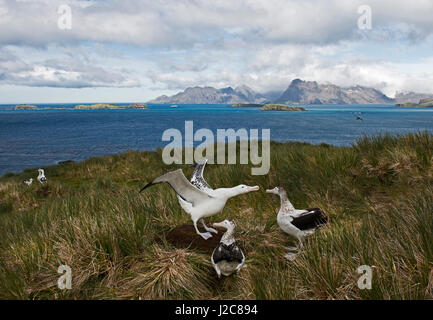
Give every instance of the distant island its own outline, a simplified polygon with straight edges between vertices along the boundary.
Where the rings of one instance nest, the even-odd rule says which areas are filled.
[[[20,104],[22,105],[16,105],[14,109],[17,110],[37,110],[38,108],[37,106],[25,104]]]
[[[264,104],[247,103],[239,103],[235,104],[232,104],[232,107],[255,107],[259,108],[264,106]]]
[[[104,104],[100,103],[102,104],[84,105],[77,105],[72,109],[89,110],[110,109],[144,109],[148,108],[146,104],[136,104],[136,103],[129,105],[106,104]]]
[[[99,103],[100,104],[84,105],[77,105],[71,109],[78,110],[92,110],[113,109],[145,109],[149,107],[145,104],[135,103],[128,105],[107,104]],[[16,105],[14,109],[17,110],[41,110],[58,109],[62,109],[62,108],[55,107],[57,108],[49,107],[42,107],[40,108],[36,106],[32,105],[24,104],[20,104],[22,105]]]
[[[298,106],[291,106],[283,104],[270,104],[272,103],[266,104],[245,103],[239,103],[237,104],[232,104],[232,107],[249,107],[260,108],[260,110],[265,111],[306,111],[306,109],[302,107]]]
[[[410,92],[396,92],[394,100],[395,100],[395,104],[399,104],[412,103],[415,101],[419,101],[422,99],[433,99],[433,94],[422,93],[418,93],[409,91]]]
[[[260,109],[263,111],[306,111],[306,109],[302,107],[298,106],[290,106],[282,104],[266,104]]]
[[[433,107],[433,98],[425,98],[419,100],[419,103],[408,102],[404,103],[397,104],[394,106],[399,107]]]

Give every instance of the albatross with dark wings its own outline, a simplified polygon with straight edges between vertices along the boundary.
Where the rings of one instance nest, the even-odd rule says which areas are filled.
[[[277,216],[277,222],[280,228],[286,233],[297,238],[301,247],[302,247],[302,240],[307,236],[313,233],[320,226],[327,223],[329,219],[327,215],[319,208],[313,208],[300,210],[296,210],[288,198],[285,189],[282,187],[276,187],[265,191],[268,193],[279,195],[281,202],[281,206]],[[293,258],[293,255],[289,253],[285,257],[289,259]]]

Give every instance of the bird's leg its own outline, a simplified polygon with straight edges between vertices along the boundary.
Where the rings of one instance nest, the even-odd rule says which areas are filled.
[[[219,232],[215,229],[210,227],[207,227],[204,221],[204,219],[201,219],[201,222],[206,231],[215,233],[216,234]]]
[[[218,278],[221,278],[221,272],[219,266],[215,264],[214,267],[217,273]]]
[[[241,269],[246,267],[247,266],[243,264],[239,264],[236,268],[235,270],[237,274],[240,270]]]
[[[196,231],[196,233],[200,235],[202,238],[206,240],[212,237],[211,233],[210,232],[202,233],[198,230],[197,225],[197,221],[195,221],[197,220],[193,221],[194,227]]]
[[[297,247],[288,247],[286,248],[290,251],[289,252],[285,254],[285,259],[287,259],[289,261],[294,261],[296,258],[303,245],[302,242],[302,236],[299,235],[296,237],[299,242],[299,246]],[[298,251],[298,253],[295,253],[291,251]]]
[[[302,239],[300,236],[298,237],[299,245],[298,249],[302,249],[303,246]]]

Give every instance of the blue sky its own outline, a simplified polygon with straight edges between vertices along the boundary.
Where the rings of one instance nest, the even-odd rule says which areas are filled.
[[[377,1],[259,0],[219,1],[185,0],[170,1],[166,0],[139,1],[127,0],[88,1],[30,0],[0,0],[0,103],[111,102],[144,102],[163,94],[170,95],[191,86],[213,86],[218,87],[247,85],[259,92],[284,90],[294,78],[337,84],[342,86],[361,85],[374,87],[393,97],[397,91],[409,91],[433,93],[433,18],[433,0],[414,1],[408,6],[406,1]],[[66,4],[71,10],[71,29],[62,30],[58,27],[59,7]],[[360,29],[357,24],[361,14],[357,11],[361,5],[368,5],[371,10],[371,29]]]

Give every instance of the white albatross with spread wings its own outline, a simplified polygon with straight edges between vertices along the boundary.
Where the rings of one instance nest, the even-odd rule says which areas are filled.
[[[146,185],[139,191],[141,192],[150,186],[160,183],[167,182],[176,192],[180,199],[179,201],[183,209],[191,216],[196,232],[206,240],[213,236],[209,231],[202,233],[197,229],[197,222],[201,219],[212,216],[222,211],[228,199],[246,193],[259,190],[259,186],[252,186],[240,185],[230,188],[222,188],[214,189],[208,188],[201,190],[192,183],[188,181],[183,173],[182,169],[178,169],[162,175]],[[206,227],[207,230],[212,229]]]

